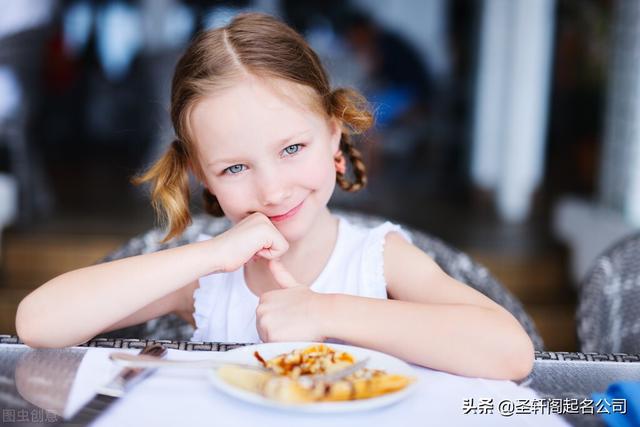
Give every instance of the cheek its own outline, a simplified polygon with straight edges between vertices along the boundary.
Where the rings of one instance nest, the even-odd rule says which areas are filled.
[[[246,201],[251,199],[244,186],[240,185],[232,186],[222,185],[214,187],[216,197],[223,211],[229,220],[236,222],[242,219],[247,210],[246,205]]]
[[[325,159],[312,158],[310,157],[307,161],[301,162],[295,173],[295,175],[300,183],[305,186],[316,189],[322,188],[327,185],[335,182],[336,176],[334,163]]]

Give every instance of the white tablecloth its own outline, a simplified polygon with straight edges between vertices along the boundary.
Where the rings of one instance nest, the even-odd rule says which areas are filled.
[[[272,426],[276,427],[295,426],[378,426],[449,425],[494,426],[506,425],[547,426],[567,426],[566,421],[557,415],[541,414],[515,414],[509,417],[498,414],[497,404],[505,399],[515,402],[519,399],[538,399],[536,391],[509,381],[500,381],[461,377],[415,366],[416,373],[419,378],[417,389],[405,399],[389,407],[356,413],[310,415],[260,407],[229,396],[217,390],[200,370],[161,369],[141,383],[108,409],[99,419],[94,422],[94,426],[182,426],[199,425],[222,426]],[[80,365],[65,412],[65,417],[71,415],[85,402],[92,397],[96,389],[107,381],[118,369],[108,359],[108,354],[119,349],[90,348]],[[476,401],[492,398],[496,408],[493,414],[463,414],[464,400],[472,398]],[[225,357],[225,353],[205,352],[192,352],[169,350],[168,359],[200,359]],[[133,354],[139,351],[127,350]]]

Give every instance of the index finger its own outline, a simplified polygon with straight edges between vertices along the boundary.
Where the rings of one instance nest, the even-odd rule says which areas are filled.
[[[279,260],[273,259],[268,261],[270,271],[278,284],[283,288],[288,288],[295,287],[300,285],[292,275],[288,271]]]

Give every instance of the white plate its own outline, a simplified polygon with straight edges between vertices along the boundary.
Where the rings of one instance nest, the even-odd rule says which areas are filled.
[[[404,398],[416,388],[416,381],[399,391],[372,398],[349,401],[316,403],[310,404],[288,404],[272,400],[229,384],[218,376],[217,370],[210,370],[207,377],[218,389],[227,394],[245,401],[268,407],[312,413],[330,413],[360,411],[386,406],[397,402]],[[357,361],[366,357],[370,358],[366,368],[385,370],[388,374],[397,374],[414,377],[417,382],[417,376],[410,365],[399,359],[383,353],[359,347],[332,343],[327,345],[336,350],[347,352],[354,356]],[[253,354],[256,350],[266,360],[291,351],[295,349],[300,349],[319,343],[305,342],[288,342],[284,343],[268,343],[241,347],[226,352],[224,360],[230,362],[245,363],[259,365]]]

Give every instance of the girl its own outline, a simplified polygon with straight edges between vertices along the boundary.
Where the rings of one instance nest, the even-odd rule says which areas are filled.
[[[365,169],[349,134],[363,132],[373,124],[364,99],[352,89],[331,89],[319,59],[298,33],[274,18],[263,14],[247,14],[236,17],[228,26],[199,34],[178,63],[173,81],[171,115],[177,137],[165,155],[136,181],[151,183],[153,204],[166,218],[169,231],[165,241],[179,235],[189,223],[189,170],[203,184],[207,212],[228,217],[235,226],[214,238],[204,236],[193,244],[79,269],[54,278],[27,296],[19,306],[16,321],[17,333],[28,346],[59,347],[79,344],[98,334],[142,322],[174,311],[196,325],[195,340],[236,342],[337,340],[386,352],[413,363],[462,375],[501,379],[521,379],[529,374],[533,361],[533,346],[526,332],[510,313],[477,291],[447,276],[426,254],[411,244],[409,237],[398,226],[387,223],[371,229],[356,226],[331,214],[327,207],[336,183],[349,192],[365,186]],[[355,181],[346,180],[347,156],[352,166]]]

